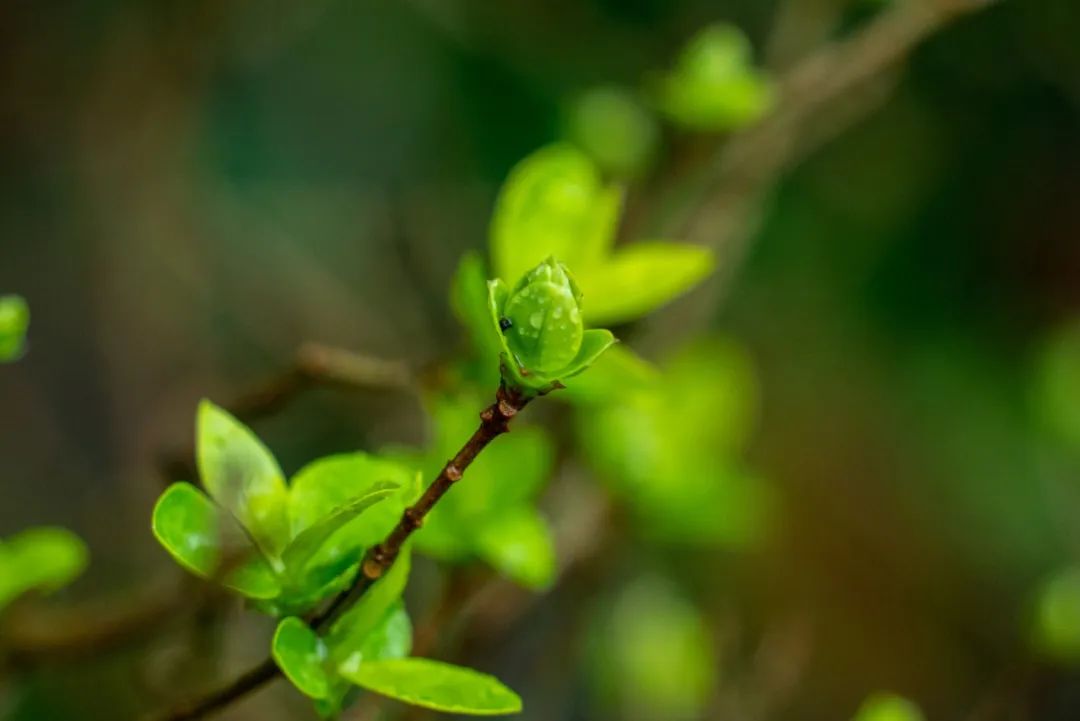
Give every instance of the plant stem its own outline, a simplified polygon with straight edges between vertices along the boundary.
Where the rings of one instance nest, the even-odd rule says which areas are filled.
[[[533,397],[503,385],[498,390],[495,401],[480,414],[481,424],[453,458],[448,461],[438,475],[415,503],[404,511],[401,518],[385,540],[368,550],[363,560],[360,573],[352,586],[337,596],[323,611],[308,619],[309,625],[316,631],[326,629],[351,608],[392,565],[409,537],[421,527],[427,515],[454,484],[459,481],[470,464],[495,438],[509,431],[509,423]],[[158,721],[191,721],[205,717],[258,689],[281,674],[273,659],[268,659],[243,674],[227,686],[202,698],[179,707],[160,717]]]
[[[416,372],[404,362],[380,358],[340,348],[306,341],[297,349],[290,364],[276,374],[227,404],[229,412],[246,423],[275,414],[297,397],[309,389],[322,386],[339,388],[393,390],[416,393],[419,382]],[[194,447],[190,445],[184,448],[169,450],[161,454],[157,461],[159,472],[166,484],[195,477]]]

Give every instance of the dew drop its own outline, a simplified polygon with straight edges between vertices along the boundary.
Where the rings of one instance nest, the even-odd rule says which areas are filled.
[[[531,326],[536,329],[540,329],[542,325],[543,319],[543,313],[539,311],[531,313],[529,321]]]

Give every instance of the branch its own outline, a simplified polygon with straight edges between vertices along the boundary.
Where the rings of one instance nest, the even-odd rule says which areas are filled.
[[[652,230],[657,237],[683,237],[716,250],[719,271],[687,300],[655,315],[646,325],[645,336],[658,336],[677,328],[686,331],[705,324],[708,312],[720,302],[758,226],[761,201],[780,173],[863,117],[886,97],[885,92],[872,92],[874,82],[883,80],[918,44],[959,17],[991,5],[993,0],[900,0],[851,38],[826,45],[800,62],[779,81],[779,99],[772,112],[755,125],[730,137],[715,153],[706,168],[675,184],[662,206],[663,216]]]
[[[47,607],[28,605],[13,608],[0,631],[0,665],[20,669],[44,663],[74,660],[119,648],[145,639],[148,633],[167,624],[193,605],[173,583],[165,584],[157,583],[132,599],[124,601],[115,599],[84,603],[77,606]]]
[[[532,398],[501,385],[494,402],[480,414],[481,424],[458,452],[444,467],[415,503],[404,511],[400,520],[383,542],[369,549],[363,560],[360,573],[351,588],[341,593],[322,611],[309,619],[309,624],[316,632],[327,628],[343,615],[391,567],[409,537],[421,527],[426,517],[444,495],[458,481],[475,458],[497,437],[509,431],[509,423]],[[179,707],[160,717],[160,721],[191,721],[205,717],[260,688],[281,674],[272,659],[267,659],[242,675],[229,685],[205,697]]]
[[[246,423],[275,414],[302,393],[317,386],[414,391],[418,385],[416,375],[407,363],[379,358],[336,347],[308,342],[298,348],[291,363],[276,375],[225,405],[230,413]],[[158,464],[163,479],[167,482],[192,478],[196,474],[193,466],[194,448],[189,446],[182,450],[167,452],[160,457]]]

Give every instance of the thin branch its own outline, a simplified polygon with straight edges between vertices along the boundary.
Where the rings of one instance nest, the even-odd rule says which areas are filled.
[[[328,628],[348,610],[393,564],[407,540],[423,523],[427,515],[462,476],[475,458],[497,437],[509,431],[509,423],[532,398],[502,385],[497,393],[496,400],[480,414],[481,424],[454,457],[448,461],[439,474],[415,503],[404,511],[400,520],[383,542],[369,549],[362,562],[360,574],[351,588],[338,595],[325,610],[309,619],[309,625],[316,631]],[[183,705],[160,717],[160,721],[191,721],[206,717],[263,686],[281,674],[271,658],[242,675],[232,683],[205,697]]]
[[[52,607],[24,605],[13,608],[0,631],[0,665],[18,669],[50,663],[74,660],[113,650],[145,639],[148,633],[167,624],[192,605],[175,583],[163,584],[158,583],[124,602],[101,600],[72,606]]]
[[[231,413],[246,423],[275,414],[307,390],[320,386],[360,389],[377,389],[415,392],[418,386],[417,374],[404,362],[384,359],[337,347],[308,342],[298,348],[290,364],[278,373],[225,405]],[[195,473],[193,465],[194,449],[189,446],[183,449],[164,453],[157,462],[161,475],[166,482],[193,478]]]
[[[721,301],[759,225],[762,200],[782,172],[866,115],[887,96],[873,86],[889,78],[900,62],[921,42],[959,17],[991,5],[993,0],[907,0],[896,3],[851,38],[829,44],[795,65],[779,82],[779,98],[772,112],[753,126],[732,136],[719,148],[707,166],[674,186],[660,206],[664,213],[653,230],[656,237],[682,237],[716,250],[719,271],[689,298],[652,317],[645,326],[646,338],[704,325],[711,310]]]

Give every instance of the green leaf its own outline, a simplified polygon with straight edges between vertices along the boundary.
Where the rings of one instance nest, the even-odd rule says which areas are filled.
[[[0,609],[25,592],[36,589],[47,592],[54,591],[74,580],[84,569],[88,560],[88,551],[80,538],[66,529],[54,527],[40,527],[26,530],[0,543]]]
[[[341,653],[346,649],[340,648],[334,649],[333,658],[340,662],[340,668],[350,673],[355,672],[361,664],[384,660],[398,659],[407,657],[412,647],[412,624],[403,603],[399,598],[384,614],[375,627],[368,632],[361,643],[353,648],[346,654]]]
[[[706,28],[689,41],[673,71],[660,79],[654,89],[659,110],[671,121],[692,130],[721,131],[742,127],[758,119],[772,105],[774,94],[772,84],[765,75],[751,66],[751,47],[744,34],[734,26],[718,24]]]
[[[189,483],[179,482],[171,485],[156,502],[152,517],[152,531],[159,542],[182,567],[203,578],[214,579],[219,575],[223,563],[231,567],[222,580],[223,584],[254,599],[272,599],[280,593],[280,586],[273,571],[234,520],[213,503],[206,495]]]
[[[629,321],[648,313],[692,288],[712,271],[714,264],[712,252],[705,247],[670,243],[636,243],[616,252],[603,266],[585,269],[576,275],[584,298],[582,308],[586,321],[591,324],[610,324]]]
[[[269,558],[277,558],[289,539],[287,492],[282,471],[268,449],[249,429],[222,409],[205,399],[199,404],[197,426],[197,462],[203,485],[218,504],[232,512]]]
[[[578,375],[589,368],[603,353],[615,344],[617,340],[611,332],[605,329],[592,329],[584,332],[581,345],[578,353],[571,363],[560,373],[560,380]]]
[[[616,187],[605,187],[594,164],[584,153],[565,143],[545,147],[526,157],[512,170],[497,199],[491,226],[491,256],[496,276],[512,283],[551,255],[576,269],[598,262],[608,251],[613,241],[622,202],[622,191]]]
[[[518,713],[523,709],[520,697],[492,676],[468,669],[428,659],[410,658],[366,663],[341,674],[361,687],[380,694],[415,705],[440,711],[476,715],[494,715]]]
[[[328,653],[326,646],[313,630],[299,618],[287,617],[278,624],[271,646],[274,661],[294,686],[307,696],[316,699],[326,699],[330,694],[331,681],[326,668]]]
[[[297,535],[284,550],[282,557],[286,570],[296,579],[302,588],[318,588],[330,582],[358,560],[357,555],[341,544],[334,543],[331,537],[370,508],[394,494],[400,487],[393,482],[378,482],[365,493],[322,520],[308,527]]]
[[[406,546],[389,570],[344,614],[332,626],[327,636],[327,642],[335,659],[340,662],[357,652],[362,652],[365,643],[372,632],[381,623],[388,612],[401,597],[408,579],[411,563],[410,547]]]
[[[385,501],[367,509],[362,516],[346,524],[333,539],[353,547],[369,547],[380,541],[396,524],[405,506],[420,493],[414,471],[404,464],[360,452],[325,457],[306,466],[293,477],[289,493],[289,513],[291,533],[293,538],[371,492],[384,489],[390,484],[398,486],[398,490]]]
[[[866,699],[854,717],[853,721],[924,721],[925,718],[918,706],[909,700],[895,694],[878,692],[872,695]]]
[[[0,296],[0,362],[11,362],[21,356],[24,348],[25,336],[29,325],[30,317],[29,306],[21,296],[15,295]]]
[[[607,172],[623,177],[635,176],[644,171],[655,157],[660,136],[658,124],[652,115],[631,92],[619,87],[599,87],[588,91],[574,101],[565,118],[565,133],[575,144],[590,155],[595,162]]]
[[[555,577],[556,561],[554,544],[547,523],[533,510],[526,507],[488,519],[481,525],[476,542],[479,556],[501,573],[529,589],[540,589],[548,587]]]

